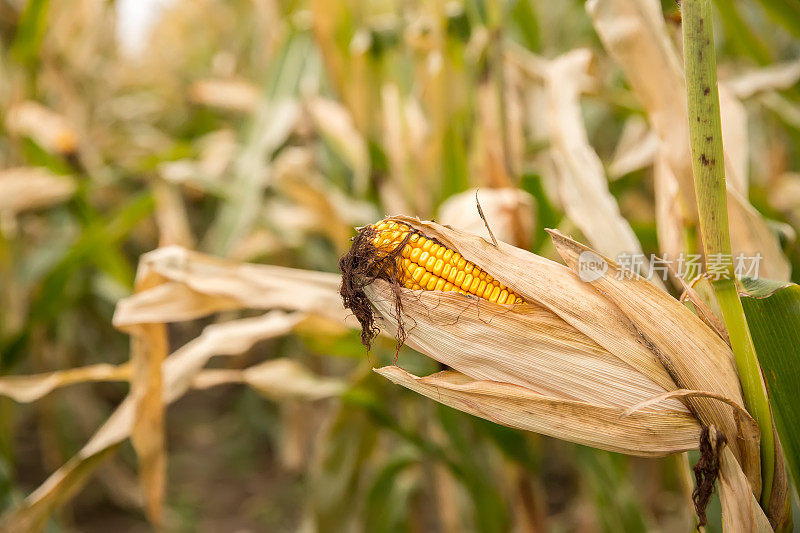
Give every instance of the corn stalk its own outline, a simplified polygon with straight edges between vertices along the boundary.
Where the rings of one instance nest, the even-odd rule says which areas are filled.
[[[728,222],[727,201],[720,112],[710,0],[683,0],[682,5],[684,56],[692,162],[700,225],[704,248],[707,272],[713,271],[718,278],[712,282],[730,338],[747,408],[758,424],[761,434],[762,491],[760,499],[762,507],[767,508],[769,504],[775,468],[775,447],[771,413],[759,365],[736,285]]]

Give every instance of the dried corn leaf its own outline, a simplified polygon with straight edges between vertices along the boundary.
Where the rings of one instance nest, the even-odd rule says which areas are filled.
[[[281,358],[267,361],[257,365],[241,370],[227,369],[214,369],[201,371],[195,378],[192,384],[193,388],[203,389],[226,384],[239,383],[248,385],[266,397],[275,400],[294,399],[317,400],[337,396],[346,389],[346,383],[340,379],[322,377],[314,374],[307,367],[292,359]]]
[[[14,214],[22,211],[44,207],[61,202],[71,197],[76,188],[74,179],[67,176],[58,176],[43,168],[25,167],[19,167],[0,170],[0,211],[6,211]]]
[[[90,382],[127,381],[130,377],[130,366],[126,364],[120,365],[98,364],[89,366],[75,368],[36,375],[22,376],[5,376],[0,379],[0,394],[7,396],[18,402],[27,403],[38,400],[56,389],[73,384]]]
[[[634,171],[642,169],[651,165],[659,151],[659,140],[653,131],[649,129],[643,118],[639,116],[634,116],[626,120],[612,160],[609,164],[608,172],[611,179],[616,179]]]
[[[742,103],[724,83],[719,83],[719,96],[723,143],[725,154],[725,171],[727,184],[741,194],[747,194],[748,189],[749,159],[748,126],[747,113]]]
[[[764,533],[768,533],[773,531],[768,519],[750,489],[750,485],[734,455],[729,448],[725,446],[720,455],[719,491],[722,508],[722,514],[723,530],[732,532],[736,531]]]
[[[267,309],[278,308],[307,311],[341,322],[347,320],[348,314],[342,307],[338,292],[340,277],[336,274],[256,264],[240,264],[173,246],[156,250],[145,255],[141,260],[171,283],[129,297],[119,302],[114,319],[115,326],[121,328],[147,320],[166,322],[189,319],[236,307],[241,308]]]
[[[758,277],[784,281],[789,279],[791,272],[791,265],[783,252],[777,237],[777,233],[767,224],[761,215],[749,202],[745,196],[729,187],[727,193],[729,213],[728,217],[734,255],[742,254],[747,258],[753,258],[760,257]]]
[[[548,121],[550,132],[551,146],[550,150],[558,176],[558,185],[563,207],[569,216],[594,247],[606,254],[614,257],[622,253],[641,253],[641,247],[630,225],[621,215],[615,198],[611,195],[601,160],[589,143],[581,113],[579,96],[589,80],[587,72],[592,53],[587,49],[579,49],[568,53],[550,62],[545,70],[545,83],[548,100]]]
[[[160,180],[153,183],[153,190],[156,206],[155,214],[159,232],[159,247],[174,245],[190,248],[194,247],[195,240],[192,234],[185,205],[179,189],[175,185]]]
[[[684,220],[696,220],[696,206],[689,143],[688,121],[683,74],[679,57],[669,37],[659,3],[655,0],[589,0],[586,5],[596,30],[605,48],[623,70],[638,99],[646,110],[651,127],[660,139],[663,158],[672,172],[657,171],[657,179],[662,181],[674,178],[681,201],[674,209],[657,209],[657,217],[672,216],[670,220],[657,220],[662,250],[670,254],[685,253],[685,249],[671,249],[678,244],[674,235],[684,227]],[[732,247],[735,254],[759,250],[764,258],[762,262],[763,274],[778,279],[788,279],[789,265],[781,250],[777,235],[772,233],[766,221],[742,198],[732,194],[737,187],[746,187],[747,177],[731,175],[747,171],[746,134],[741,126],[745,116],[724,88],[720,93],[727,105],[722,117],[723,134],[730,146],[725,153],[725,166],[730,184],[728,208],[731,224],[744,224],[747,231],[736,231],[743,228],[731,228]],[[656,183],[656,192],[670,192],[670,198],[656,201],[658,205],[673,201],[671,192],[676,186]]]
[[[28,496],[20,506],[6,513],[0,522],[9,531],[30,531],[42,526],[54,508],[80,488],[94,469],[111,453],[113,448],[130,436],[134,425],[136,406],[133,396],[129,395],[79,452]],[[164,402],[170,403],[181,397],[210,358],[215,355],[236,355],[249,349],[256,342],[286,334],[305,316],[301,313],[288,313],[273,311],[259,317],[238,320],[206,327],[201,335],[174,352],[163,363],[164,389]]]
[[[165,404],[162,397],[163,389],[162,367],[169,350],[167,326],[162,321],[129,326],[127,330],[131,335],[131,386],[129,396],[135,404],[135,413],[131,434],[131,440],[139,462],[139,474],[144,494],[148,518],[154,525],[159,526],[162,519],[166,482]],[[136,292],[142,292],[159,286],[164,283],[164,279],[150,268],[147,263],[141,263],[136,278]]]
[[[694,417],[687,413],[664,412],[632,415],[636,419],[619,417],[623,409],[600,404],[550,397],[518,385],[473,379],[459,372],[447,371],[424,377],[417,377],[396,366],[379,368],[374,371],[394,382],[444,404],[503,425],[544,434],[590,446],[617,452],[643,456],[659,456],[696,448],[700,432],[700,426]]]
[[[739,75],[724,82],[735,96],[741,99],[745,99],[762,92],[789,89],[800,81],[800,60],[795,60],[775,64]]]

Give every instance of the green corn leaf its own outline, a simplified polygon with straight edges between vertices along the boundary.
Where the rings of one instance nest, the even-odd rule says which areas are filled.
[[[796,488],[800,488],[800,405],[797,401],[797,394],[800,389],[800,286],[781,282],[745,279],[743,283],[744,291],[742,302],[764,376],[773,410],[773,414],[788,466]]]

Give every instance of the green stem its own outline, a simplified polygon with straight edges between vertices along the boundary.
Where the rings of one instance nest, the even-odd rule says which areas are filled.
[[[771,412],[752,340],[735,282],[731,279],[722,279],[712,283],[721,309],[734,353],[747,408],[758,424],[761,431],[762,492],[760,500],[763,508],[767,508],[770,500],[775,466],[774,443]]]
[[[700,226],[706,259],[706,270],[719,279],[712,283],[727,327],[742,387],[746,407],[758,424],[761,432],[762,507],[768,507],[774,473],[775,453],[771,413],[760,369],[735,282],[728,222],[726,187],[719,101],[710,0],[683,0],[682,5],[684,56],[692,160]]]

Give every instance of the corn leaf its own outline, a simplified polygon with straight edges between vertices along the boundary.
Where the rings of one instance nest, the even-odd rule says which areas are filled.
[[[797,350],[800,345],[800,285],[748,279],[744,281],[744,292],[742,302],[767,387],[775,421],[788,466],[796,488],[800,486],[800,406],[797,401],[797,392],[800,388],[800,358]]]

